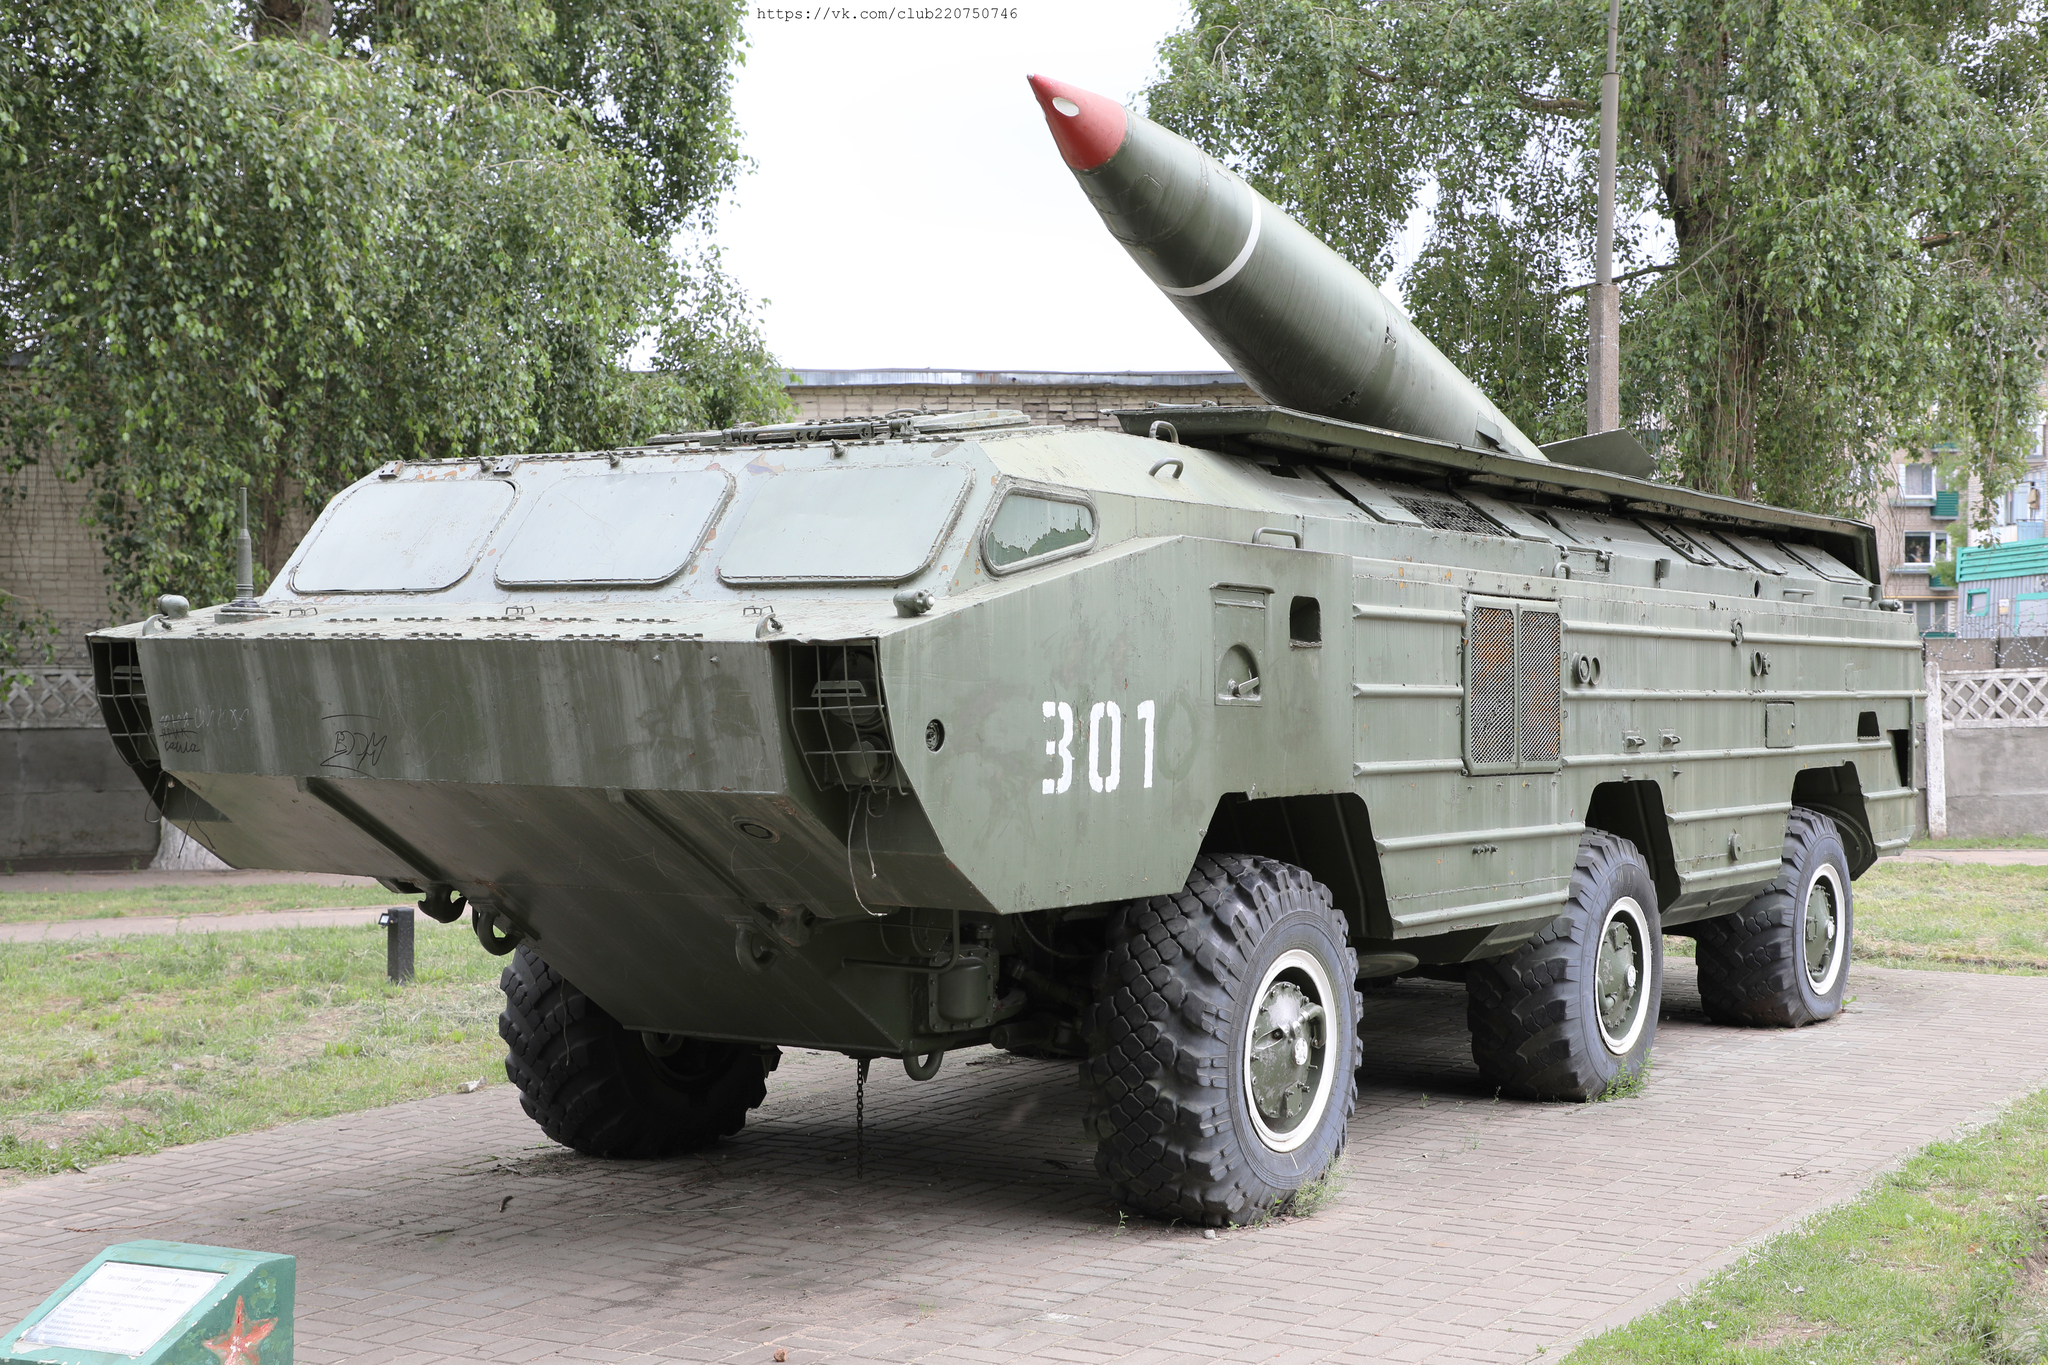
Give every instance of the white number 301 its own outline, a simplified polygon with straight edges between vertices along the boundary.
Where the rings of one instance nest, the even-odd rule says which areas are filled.
[[[1120,785],[1123,713],[1116,702],[1097,702],[1090,708],[1087,725],[1087,773],[1090,790],[1099,793],[1115,792]],[[1041,789],[1044,795],[1065,794],[1072,785],[1075,763],[1072,747],[1075,737],[1075,718],[1073,708],[1065,702],[1044,701],[1041,715],[1061,726],[1059,737],[1045,741],[1046,756],[1059,761],[1059,775],[1043,777]],[[1153,787],[1156,703],[1148,699],[1138,704],[1133,715],[1143,726],[1142,787]],[[1102,770],[1106,750],[1107,771]]]

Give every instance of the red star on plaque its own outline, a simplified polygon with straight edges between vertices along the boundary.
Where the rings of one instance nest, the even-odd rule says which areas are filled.
[[[238,1295],[233,1324],[229,1332],[203,1343],[207,1349],[217,1356],[222,1365],[262,1365],[258,1345],[275,1329],[278,1319],[274,1318],[251,1323],[246,1320],[244,1300]]]

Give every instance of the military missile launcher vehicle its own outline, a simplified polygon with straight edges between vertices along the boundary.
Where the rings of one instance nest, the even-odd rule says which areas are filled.
[[[336,497],[268,589],[204,611],[167,598],[153,618],[92,637],[97,686],[113,740],[166,817],[233,864],[374,876],[503,955],[508,1073],[547,1134],[589,1154],[660,1155],[739,1131],[786,1045],[895,1059],[925,1078],[946,1052],[983,1044],[1079,1065],[1103,1174],[1131,1208],[1210,1225],[1256,1216],[1329,1166],[1355,1104],[1362,990],[1417,974],[1466,982],[1474,1059],[1487,1084],[1513,1096],[1583,1100],[1640,1071],[1655,1037],[1667,932],[1695,937],[1705,1008],[1728,1024],[1798,1026],[1838,1012],[1849,966],[1853,877],[1910,837],[1918,638],[1878,591],[1871,528],[1652,483],[1627,437],[1538,450],[1344,262],[1204,153],[1097,95],[1034,79],[1058,145],[1113,233],[1275,405],[1121,412],[1122,431],[1037,428],[1015,413],[919,414],[681,434],[614,451],[390,464]]]

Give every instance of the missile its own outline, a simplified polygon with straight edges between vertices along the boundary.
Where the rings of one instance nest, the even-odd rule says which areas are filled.
[[[1196,328],[1257,392],[1277,406],[1535,460],[1547,457],[1354,266],[1220,162],[1186,140],[1108,98],[1035,74],[1028,78],[1059,151],[1113,236]]]

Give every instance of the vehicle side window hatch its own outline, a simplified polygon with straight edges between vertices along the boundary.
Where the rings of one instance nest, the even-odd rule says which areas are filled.
[[[1290,464],[1273,458],[1263,458],[1244,465],[1266,495],[1277,498],[1288,504],[1290,512],[1324,518],[1368,520],[1369,516],[1318,476],[1318,470],[1311,466]]]
[[[1345,470],[1325,470],[1340,491],[1380,520],[1394,523],[1496,538],[1508,534],[1494,519],[1462,497],[1441,490],[1383,482]]]
[[[1517,538],[1560,545],[1569,543],[1568,537],[1540,517],[1532,510],[1489,495],[1467,491],[1463,497]]]
[[[1784,576],[1795,572],[1806,577],[1807,567],[1787,554],[1775,543],[1752,536],[1723,532],[1721,538],[1730,544],[1750,563],[1762,572],[1775,576]]]
[[[923,464],[799,470],[770,475],[746,508],[719,565],[719,578],[729,583],[891,583],[914,577],[930,565],[955,521],[969,485],[969,472],[960,466]]]
[[[1397,487],[1356,473],[1350,470],[1322,468],[1318,471],[1335,487],[1353,502],[1381,521],[1391,524],[1421,527],[1425,524],[1421,517],[1396,499]]]
[[[733,490],[732,476],[716,470],[674,470],[666,471],[570,475],[545,490],[512,532],[494,573],[501,586],[584,585],[656,585],[674,576],[690,561]]]
[[[1096,538],[1097,524],[1094,509],[1084,498],[1029,489],[1013,489],[1005,495],[981,535],[981,551],[987,567],[997,574],[1013,572],[1087,551]]]
[[[290,574],[290,587],[300,594],[333,593],[431,592],[449,588],[469,574],[484,545],[515,501],[516,487],[507,479],[433,477],[361,484],[341,494],[322,515]]]
[[[1669,557],[1673,548],[1663,540],[1632,520],[1563,508],[1546,509],[1546,516],[1578,542],[1598,550],[1633,559],[1656,559]]]
[[[1800,544],[1780,543],[1777,548],[1804,564],[1825,580],[1838,583],[1864,585],[1869,581],[1827,551]]]
[[[1748,570],[1748,563],[1709,535],[1696,534],[1674,523],[1645,519],[1641,524],[1660,540],[1689,562],[1700,566]]]

